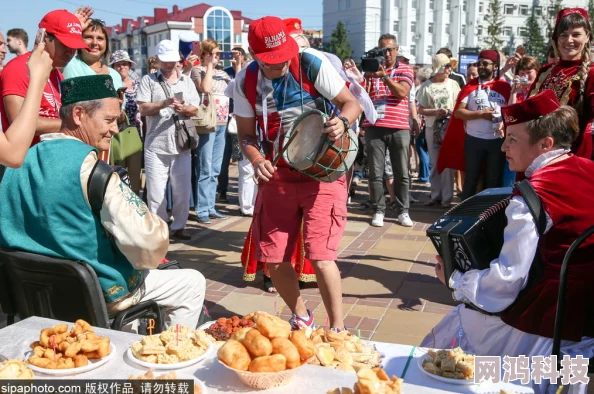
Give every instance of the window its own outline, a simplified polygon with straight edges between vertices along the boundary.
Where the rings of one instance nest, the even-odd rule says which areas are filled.
[[[482,13],[483,12],[484,4],[485,3],[481,2],[479,4],[479,13]]]
[[[466,34],[466,25],[462,25],[461,28],[461,34],[464,35]]]
[[[464,1],[463,4],[463,9],[462,7],[463,12],[466,12],[467,10],[467,1]]]
[[[446,9],[449,10],[451,9],[451,0],[446,0]]]
[[[410,45],[411,54],[416,57],[416,46],[417,45],[414,44]]]
[[[507,15],[513,15],[514,13],[514,5],[512,4],[505,4],[504,7],[504,14]]]
[[[508,26],[504,27],[503,26],[502,32],[503,30],[503,35],[506,36],[511,36],[512,34],[512,27],[506,27]]]
[[[451,34],[450,29],[450,25],[448,22],[445,26],[445,30],[446,34]]]
[[[416,0],[412,0],[412,7],[413,9],[417,9],[418,7],[418,1]]]
[[[346,9],[350,9],[351,7],[351,0],[346,0]]]
[[[529,13],[529,9],[528,5],[520,5],[519,8],[520,15],[527,16]]]
[[[429,22],[428,25],[428,33],[433,34],[434,32],[434,24],[433,22]]]
[[[430,45],[427,47],[427,51],[428,55],[433,56],[434,54],[433,50],[433,46],[431,45]]]
[[[435,5],[435,1],[434,0],[430,0],[429,3],[429,9],[432,10],[433,10]]]
[[[345,5],[345,0],[338,0],[338,10],[340,11],[345,10],[345,9],[346,3]]]
[[[412,21],[411,24],[411,31],[412,33],[416,33],[417,26],[417,22],[416,21]]]
[[[399,32],[399,21],[397,20],[396,19],[393,23],[393,29],[395,33]]]
[[[213,10],[206,19],[206,26],[207,38],[214,39],[218,43],[221,50],[227,52],[231,51],[232,46],[231,39],[231,19],[226,12],[219,10]],[[224,66],[227,67],[230,65],[229,61],[224,61]]]
[[[394,7],[398,8],[399,6],[400,8],[400,0],[394,0]]]
[[[483,26],[478,26],[477,29],[477,35],[480,36],[482,35],[483,31]]]
[[[538,6],[535,6],[533,9],[535,15],[538,16],[542,16],[542,7]]]
[[[528,31],[526,27],[518,27],[517,31],[518,36],[523,37],[527,36]]]

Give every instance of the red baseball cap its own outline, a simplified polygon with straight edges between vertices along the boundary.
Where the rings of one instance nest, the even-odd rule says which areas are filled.
[[[47,33],[52,34],[63,44],[67,47],[73,49],[89,49],[82,39],[82,27],[78,18],[73,14],[66,10],[54,10],[45,15],[39,24],[39,28],[45,28]]]
[[[287,27],[289,34],[303,34],[303,32],[302,23],[300,19],[296,18],[288,18],[283,20],[285,23]]]
[[[254,52],[258,59],[267,64],[279,64],[288,61],[297,56],[299,52],[299,48],[295,40],[290,37],[286,24],[280,18],[269,16],[254,21],[249,27],[248,38],[249,46]]]

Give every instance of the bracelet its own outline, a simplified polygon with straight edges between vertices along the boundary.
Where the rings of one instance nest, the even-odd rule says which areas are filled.
[[[254,166],[257,162],[261,161],[265,161],[265,159],[261,156],[258,157],[251,162],[252,166]]]

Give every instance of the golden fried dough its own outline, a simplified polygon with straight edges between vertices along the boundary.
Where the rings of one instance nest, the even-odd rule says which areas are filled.
[[[272,352],[272,346],[270,340],[264,336],[257,330],[253,329],[246,333],[244,340],[240,342],[248,351],[253,358],[264,356],[269,356]]]
[[[26,364],[19,360],[7,360],[0,363],[0,379],[34,379],[34,375],[32,370],[28,368]]]
[[[286,359],[284,355],[280,354],[274,354],[276,355],[258,357],[252,360],[249,366],[248,370],[251,372],[278,372],[286,370]]]
[[[231,338],[236,340],[242,343],[248,331],[252,330],[254,328],[250,327],[244,327],[232,334]]]
[[[271,341],[272,347],[272,354],[282,354],[286,359],[286,369],[293,369],[299,367],[301,364],[301,360],[300,355],[295,345],[289,340],[285,338],[275,338]]]
[[[295,345],[300,355],[302,361],[306,361],[316,354],[316,349],[315,345],[311,341],[307,339],[303,330],[296,330],[291,332],[289,338],[291,342]]]
[[[76,368],[83,367],[87,366],[89,362],[88,358],[84,355],[81,354],[77,355],[72,359]]]
[[[281,319],[277,317],[268,314],[260,313],[256,313],[254,316],[254,320],[257,325],[258,330],[268,339],[272,339],[277,337],[281,337],[288,338],[291,332],[291,326],[288,322]]]
[[[228,366],[234,369],[240,370],[247,371],[250,364],[251,360],[250,356],[246,348],[238,341],[230,339],[218,350],[218,358]]]

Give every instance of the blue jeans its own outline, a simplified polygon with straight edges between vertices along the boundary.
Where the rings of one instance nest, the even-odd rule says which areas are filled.
[[[415,145],[419,156],[419,161],[418,178],[420,182],[429,182],[430,170],[430,161],[428,151],[424,150],[423,146],[424,136],[420,136],[420,137],[416,139]]]
[[[215,205],[217,185],[217,178],[220,174],[225,144],[226,125],[216,126],[215,132],[200,135],[198,150],[198,156],[195,167],[195,173],[198,181],[197,194],[194,198],[196,215],[200,217],[207,217],[211,214],[215,213]]]

